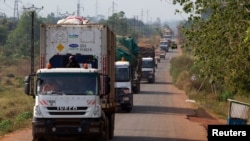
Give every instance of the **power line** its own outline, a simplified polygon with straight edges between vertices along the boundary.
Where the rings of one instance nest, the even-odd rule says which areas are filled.
[[[66,13],[60,13],[59,11],[59,14],[60,16],[65,18],[71,15],[75,15],[75,12],[71,13],[73,14],[69,13],[68,12],[67,10]]]

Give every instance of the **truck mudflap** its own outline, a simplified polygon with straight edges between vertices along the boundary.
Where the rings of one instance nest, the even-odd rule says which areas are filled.
[[[134,93],[139,93],[140,91],[140,81],[135,81],[137,82],[133,82],[132,87],[133,94]]]
[[[104,130],[105,123],[103,120],[99,119],[67,119],[63,118],[65,119],[33,119],[32,124],[32,131],[33,137],[34,139],[45,138],[56,138],[60,137],[69,138],[75,137],[73,138],[90,138],[100,136],[102,135],[103,128]]]

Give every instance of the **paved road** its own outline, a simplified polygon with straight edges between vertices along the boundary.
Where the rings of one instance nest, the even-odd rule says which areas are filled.
[[[184,102],[187,98],[183,91],[178,90],[172,85],[171,81],[171,77],[168,72],[169,68],[169,62],[172,57],[178,54],[177,50],[171,51],[167,53],[167,59],[160,62],[157,69],[156,74],[156,84],[147,84],[146,82],[142,82],[141,87],[141,93],[134,95],[134,107],[131,113],[124,113],[120,112],[116,114],[115,127],[115,136],[112,141],[207,141],[206,134],[207,134],[205,128],[198,123],[187,120],[187,115],[191,115],[194,114],[194,111],[189,104]],[[31,141],[31,130],[30,128],[18,131],[3,138],[0,141]]]

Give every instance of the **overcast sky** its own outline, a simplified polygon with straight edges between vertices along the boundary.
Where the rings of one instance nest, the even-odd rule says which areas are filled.
[[[0,0],[0,13],[5,13],[9,17],[13,17],[14,13],[15,1],[18,1],[18,11],[22,12],[24,8],[30,8],[33,4],[36,9],[41,9],[38,14],[45,17],[49,14],[53,12],[57,15],[64,14],[77,14],[77,4],[79,3],[81,8],[80,9],[80,15],[84,17],[98,15],[111,16],[113,12],[117,12],[124,11],[127,18],[133,18],[135,17],[145,22],[149,21],[154,21],[158,18],[160,18],[162,22],[167,22],[177,20],[182,20],[187,19],[187,15],[183,14],[175,14],[175,9],[181,10],[180,6],[173,5],[171,2],[173,0]]]

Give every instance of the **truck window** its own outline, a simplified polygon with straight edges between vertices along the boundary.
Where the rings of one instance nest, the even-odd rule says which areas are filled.
[[[116,71],[115,76],[116,82],[122,82],[129,81],[130,80],[129,76],[130,74],[129,73],[129,69],[127,68],[116,68],[116,69],[115,73]]]
[[[153,61],[151,60],[143,60],[142,63],[142,68],[153,68],[154,66]]]
[[[79,73],[64,73],[59,74],[57,73],[56,75],[52,73],[45,73],[41,76],[38,78],[44,81],[41,83],[37,84],[37,93],[40,94],[55,94],[74,95],[97,95],[98,93],[98,79],[97,74],[83,73],[85,74]],[[47,90],[43,89],[43,88],[48,80],[53,84],[57,86],[57,88],[56,90],[52,90],[48,89]]]

